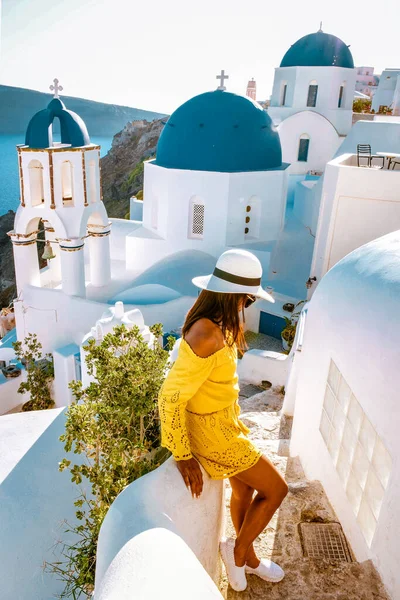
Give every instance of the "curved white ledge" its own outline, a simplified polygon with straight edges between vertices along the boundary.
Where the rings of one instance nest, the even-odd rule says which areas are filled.
[[[95,600],[127,600],[134,597],[138,600],[156,598],[183,600],[189,598],[203,600],[222,597],[212,580],[217,582],[219,577],[219,563],[218,548],[224,522],[224,482],[212,480],[203,472],[204,484],[203,493],[199,499],[192,499],[172,457],[159,468],[132,483],[114,501],[105,519],[100,532],[97,556]]]

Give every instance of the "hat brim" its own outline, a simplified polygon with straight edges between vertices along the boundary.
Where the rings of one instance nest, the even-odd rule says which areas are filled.
[[[212,274],[204,276],[199,276],[192,279],[193,284],[197,287],[201,289],[219,293],[248,294],[252,295],[275,304],[275,299],[260,286],[246,286],[229,282],[221,279]]]

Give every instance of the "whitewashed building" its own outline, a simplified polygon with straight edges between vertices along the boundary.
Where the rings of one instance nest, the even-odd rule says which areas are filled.
[[[278,128],[282,143],[283,159],[291,163],[290,174],[300,174],[314,171],[323,172],[326,162],[332,158],[344,137],[349,131],[352,125],[352,108],[356,78],[352,55],[347,45],[334,35],[324,33],[321,28],[318,32],[303,36],[291,46],[284,56],[279,67],[275,69],[275,75],[270,107],[268,111]]]

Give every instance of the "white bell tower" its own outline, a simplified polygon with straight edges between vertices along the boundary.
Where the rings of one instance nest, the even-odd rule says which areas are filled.
[[[37,113],[30,121],[26,134],[25,144],[17,147],[19,163],[20,193],[21,202],[15,218],[14,229],[9,235],[13,243],[18,294],[25,285],[46,286],[51,280],[53,287],[60,287],[68,295],[84,297],[86,293],[86,280],[95,286],[106,286],[111,279],[109,238],[110,225],[101,195],[100,170],[100,147],[91,143],[85,124],[77,114],[68,110],[59,98],[59,92],[62,88],[56,78],[50,88],[55,94],[47,108]],[[48,254],[56,256],[49,261],[46,274],[39,271],[37,244],[40,222],[43,222],[47,243]],[[90,272],[85,275],[84,247],[88,238],[90,249]],[[53,124],[55,117],[60,121],[61,142],[53,141]]]

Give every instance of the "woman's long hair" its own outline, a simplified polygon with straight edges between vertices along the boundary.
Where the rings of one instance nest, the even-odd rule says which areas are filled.
[[[195,303],[188,313],[182,329],[183,338],[197,320],[202,318],[206,318],[217,324],[221,329],[226,343],[231,346],[236,344],[240,350],[245,350],[246,344],[244,337],[243,326],[239,316],[241,304],[244,294],[234,294],[213,292],[206,290],[202,290]]]

